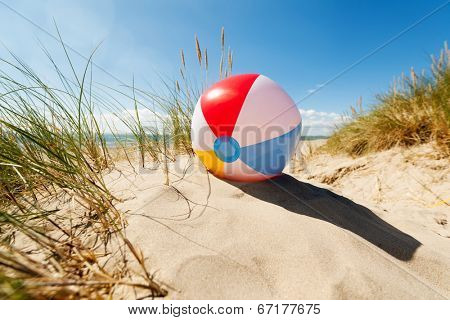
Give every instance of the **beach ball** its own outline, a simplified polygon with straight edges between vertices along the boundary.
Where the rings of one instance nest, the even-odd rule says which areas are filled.
[[[300,138],[302,120],[299,111],[294,102],[284,90],[276,83],[267,77],[257,74],[242,74],[229,77],[216,83],[202,94],[194,110],[191,131],[192,145],[195,152],[208,170],[220,178],[237,181],[260,181],[280,175],[293,153]]]

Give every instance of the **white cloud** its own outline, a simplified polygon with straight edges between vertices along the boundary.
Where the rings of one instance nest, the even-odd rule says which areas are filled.
[[[328,136],[334,131],[337,125],[341,124],[344,119],[343,116],[338,114],[334,112],[325,112],[317,111],[313,109],[299,109],[301,116],[302,116],[303,126],[302,134],[311,136],[312,135],[324,135]]]
[[[136,118],[134,109],[125,109],[115,112],[105,112],[97,115],[96,117],[98,122],[101,129],[108,133],[112,131],[116,133],[130,133],[131,131],[126,123],[136,124],[135,123]],[[145,108],[138,108],[139,118],[141,123],[144,128],[158,128],[160,131],[162,127],[162,119],[165,119],[167,116],[155,111]]]

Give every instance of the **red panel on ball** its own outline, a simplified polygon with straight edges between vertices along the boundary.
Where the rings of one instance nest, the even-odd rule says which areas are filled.
[[[259,75],[257,74],[245,74],[230,77],[219,82],[214,85],[203,94],[201,98],[201,105],[204,116],[210,128],[217,137],[224,136],[231,136],[237,119],[243,104],[248,93],[254,82]]]

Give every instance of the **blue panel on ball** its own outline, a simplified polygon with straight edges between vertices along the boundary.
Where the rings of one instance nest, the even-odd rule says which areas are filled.
[[[301,129],[301,122],[297,127],[287,133],[275,138],[256,144],[240,148],[241,154],[240,159],[250,167],[259,172],[265,175],[273,175],[280,174],[285,167],[299,141]]]

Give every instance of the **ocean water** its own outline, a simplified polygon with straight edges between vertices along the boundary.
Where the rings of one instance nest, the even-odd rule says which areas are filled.
[[[125,144],[131,144],[135,142],[136,140],[132,134],[118,134],[114,135],[109,133],[105,133],[104,136],[107,146],[112,146],[116,145],[118,141]]]

